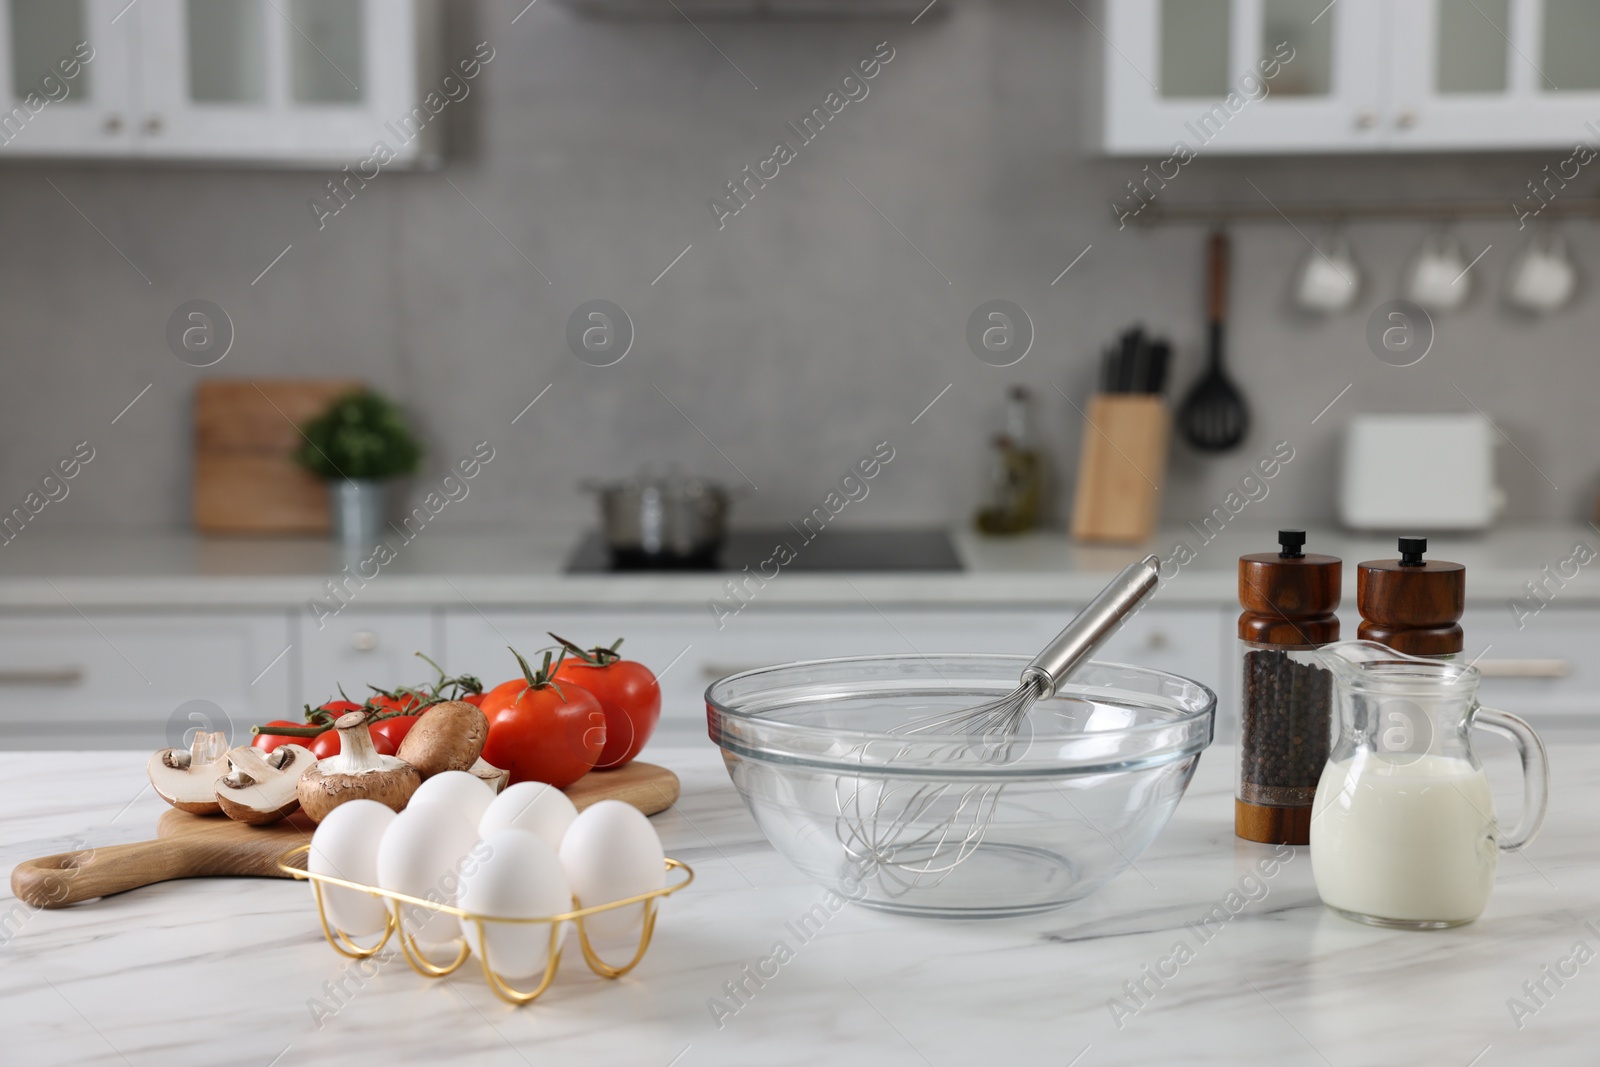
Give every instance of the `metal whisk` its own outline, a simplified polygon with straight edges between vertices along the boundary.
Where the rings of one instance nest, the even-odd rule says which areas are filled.
[[[940,884],[984,842],[1004,785],[995,783],[957,785],[947,782],[901,782],[866,775],[840,777],[834,785],[838,808],[835,834],[863,875],[873,876],[888,895],[897,896],[912,889]],[[1023,671],[1017,687],[1004,696],[974,707],[913,720],[889,732],[897,735],[954,736],[949,755],[952,762],[974,757],[993,764],[1006,762],[1022,721],[1034,704],[1053,695],[1073,671],[1099,649],[1158,584],[1159,557],[1152,555],[1122,570]],[[881,763],[891,763],[912,748],[910,743]],[[858,756],[866,768],[865,746]]]
[[[1001,741],[1014,735],[1028,711],[1037,701],[1052,696],[1061,684],[1114,634],[1136,607],[1157,587],[1159,576],[1159,557],[1152,555],[1123,569],[1022,671],[1018,686],[1008,694],[978,706],[906,723],[890,732],[898,734],[963,734]]]

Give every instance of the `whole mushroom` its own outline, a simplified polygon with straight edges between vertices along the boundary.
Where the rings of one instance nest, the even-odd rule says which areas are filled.
[[[424,780],[436,774],[452,770],[466,771],[475,768],[487,740],[489,725],[486,715],[477,706],[461,701],[447,701],[433,706],[425,711],[404,737],[397,752],[398,757],[414,766]]]
[[[297,793],[301,806],[314,821],[319,822],[338,805],[353,799],[373,799],[397,812],[404,807],[421,782],[421,776],[416,768],[398,757],[380,755],[373,745],[368,727],[369,715],[364,711],[352,711],[335,720],[341,746],[340,754],[313,763],[298,780]]]

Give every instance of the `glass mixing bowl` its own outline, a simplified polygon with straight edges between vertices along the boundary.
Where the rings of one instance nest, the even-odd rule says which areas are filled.
[[[1096,662],[1081,667],[1055,697],[1037,702],[1014,737],[1002,739],[916,731],[925,721],[1002,696],[1014,688],[1028,657],[976,655],[896,655],[801,662],[742,672],[712,683],[706,694],[709,735],[720,746],[730,776],[769,842],[805,873],[847,900],[908,914],[963,918],[1013,916],[1047,911],[1084,898],[1131,865],[1164,827],[1192,777],[1201,752],[1212,739],[1216,697],[1207,687],[1179,676],[1135,666]]]

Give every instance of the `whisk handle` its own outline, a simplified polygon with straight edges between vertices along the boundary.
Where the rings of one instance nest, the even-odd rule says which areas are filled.
[[[1076,668],[1098,650],[1158,585],[1160,558],[1151,554],[1142,560],[1123,569],[1051,642],[1024,670],[1021,677],[1023,684],[1036,683],[1041,689],[1040,698],[1051,696]]]

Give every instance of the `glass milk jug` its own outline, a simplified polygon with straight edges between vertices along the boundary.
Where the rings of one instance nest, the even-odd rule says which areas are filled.
[[[1493,886],[1498,852],[1519,850],[1532,840],[1544,820],[1547,803],[1547,761],[1542,741],[1524,719],[1478,705],[1479,670],[1469,664],[1412,657],[1371,641],[1340,642],[1306,654],[1333,672],[1339,730],[1316,790],[1310,830],[1311,861],[1317,888],[1325,904],[1347,918],[1376,925],[1412,928],[1441,928],[1470,922],[1482,914]],[[1524,776],[1524,801],[1520,824],[1502,839],[1489,784],[1470,740],[1475,725],[1509,737],[1519,749]]]

